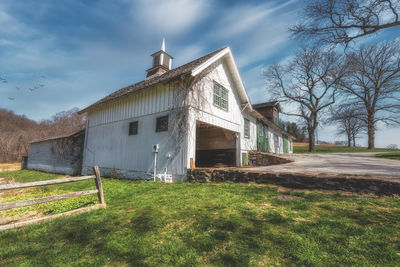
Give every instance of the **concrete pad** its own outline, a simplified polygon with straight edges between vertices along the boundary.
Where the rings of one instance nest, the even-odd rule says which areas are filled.
[[[283,155],[288,158],[294,160],[294,162],[285,164],[248,168],[248,170],[272,172],[299,173],[309,173],[314,175],[319,174],[332,174],[341,175],[345,174],[356,175],[364,175],[371,176],[376,178],[381,177],[392,177],[400,180],[400,161],[396,160],[379,158],[375,157],[375,153],[327,153],[325,154],[299,154]]]

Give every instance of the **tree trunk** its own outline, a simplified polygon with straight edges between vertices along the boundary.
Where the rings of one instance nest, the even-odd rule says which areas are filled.
[[[369,115],[368,118],[368,126],[367,124],[368,130],[368,149],[375,149],[374,139],[375,137],[375,128],[374,117],[373,115]]]
[[[347,141],[348,147],[351,147],[351,143],[352,139],[351,137],[351,133],[347,133]]]
[[[356,139],[354,133],[352,137],[353,139],[353,147],[357,146],[356,145]]]
[[[309,133],[309,152],[316,152],[315,139],[315,130],[312,130],[312,129],[308,131]]]

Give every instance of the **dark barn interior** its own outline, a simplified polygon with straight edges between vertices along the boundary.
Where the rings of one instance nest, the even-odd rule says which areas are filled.
[[[201,122],[197,122],[196,133],[196,158],[195,163],[196,167],[208,167],[231,166],[236,166],[236,133],[225,129]]]

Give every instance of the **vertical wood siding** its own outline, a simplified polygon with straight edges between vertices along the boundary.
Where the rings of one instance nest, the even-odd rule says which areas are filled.
[[[158,173],[164,172],[167,167],[168,173],[184,177],[186,168],[186,154],[183,145],[177,143],[171,139],[170,132],[156,132],[155,130],[157,117],[166,115],[170,115],[171,110],[174,106],[174,91],[177,86],[172,84],[165,84],[149,88],[100,106],[95,110],[88,114],[87,140],[85,145],[83,161],[83,173],[90,173],[92,165],[99,165],[104,175],[146,179],[150,177],[153,170],[154,155],[152,151],[153,144],[160,144],[160,151],[158,155]],[[129,135],[129,123],[132,121],[138,121],[138,135]],[[172,159],[166,157],[171,153]]]
[[[125,96],[116,100],[102,105],[89,113],[89,127],[91,127],[112,122],[119,121],[131,118],[143,116],[161,112],[171,109],[173,106],[173,97],[174,89],[172,85],[168,84],[164,86],[157,86],[153,88],[145,89],[133,94]]]

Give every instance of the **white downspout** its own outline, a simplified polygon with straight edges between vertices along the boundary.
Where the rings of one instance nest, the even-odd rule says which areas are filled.
[[[155,144],[153,145],[154,161],[154,165],[153,180],[154,181],[156,180],[157,170],[157,155],[159,151],[159,144]]]
[[[156,181],[157,163],[157,152],[154,152],[154,166],[153,177],[153,181]]]

